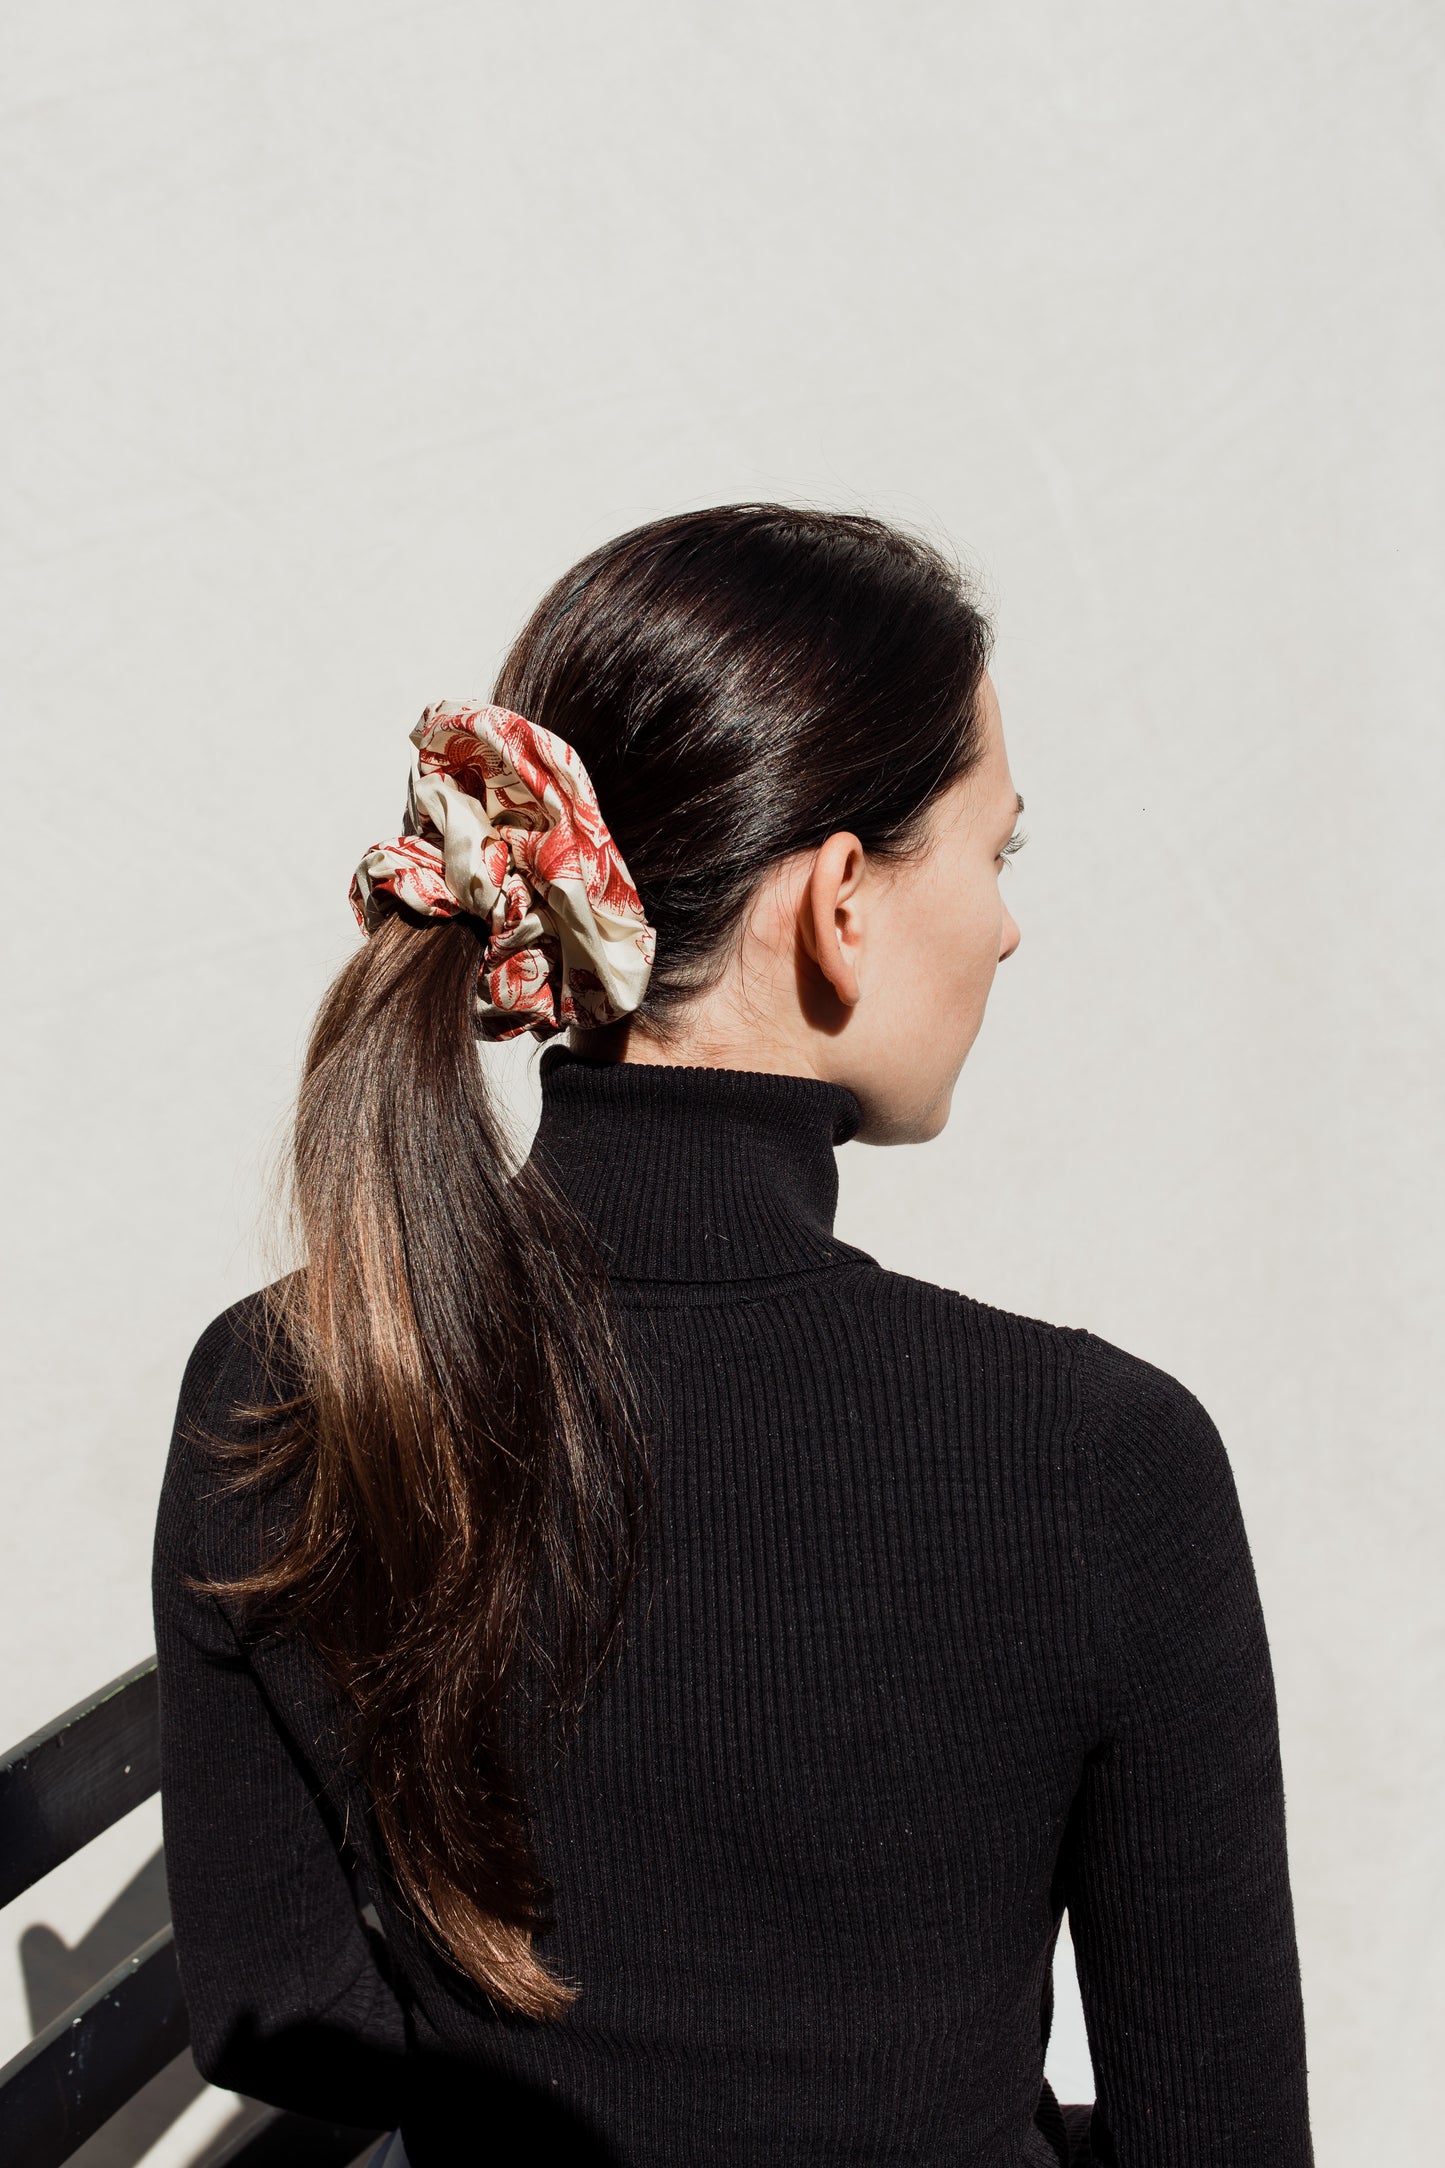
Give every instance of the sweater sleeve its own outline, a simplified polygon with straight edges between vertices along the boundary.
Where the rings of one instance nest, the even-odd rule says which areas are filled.
[[[1307,2168],[1311,2161],[1301,1994],[1286,1850],[1283,1791],[1273,1677],[1257,1586],[1231,1470],[1217,1428],[1196,1398],[1167,1374],[1089,1334],[1079,1334],[1081,1446],[1092,1504],[1091,1574],[1098,1627],[1102,1723],[1072,1813],[1061,1870],[1096,2078],[1094,2158],[1128,2168]]]
[[[157,1524],[153,1582],[161,1710],[161,1785],[167,1880],[196,2063],[210,2081],[282,2107],[356,2126],[387,2127],[399,2122],[406,2039],[404,2014],[373,1953],[318,1778],[278,1714],[220,1604],[187,1585],[217,1567],[218,1471],[197,1440],[257,1389],[241,1307],[216,1322],[198,1344],[185,1375]]]

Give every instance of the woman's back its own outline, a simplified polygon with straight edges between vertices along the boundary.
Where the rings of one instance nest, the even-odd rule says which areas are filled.
[[[202,2069],[261,2098],[346,2121],[398,2125],[414,2167],[566,2157],[632,2168],[1079,2167],[1043,2074],[1053,1943],[1068,1909],[1099,2084],[1089,2157],[1122,2168],[1307,2168],[1310,2146],[1273,1690],[1254,1580],[1225,1453],[1204,1409],[1168,1376],[1104,1343],[889,1273],[833,1236],[837,1141],[924,1143],[943,1129],[997,969],[1020,941],[1001,889],[1022,813],[987,665],[992,634],[958,569],[928,543],[864,516],[741,504],[658,520],[596,550],[553,585],[513,645],[487,705],[436,703],[416,724],[403,833],[366,851],[351,886],[365,940],[324,999],[306,1052],[291,1165],[301,1266],[206,1334],[188,1372],[156,1546],[164,1805],[178,1950]],[[571,1040],[544,1057],[542,1126],[519,1168],[475,1042],[525,1033]]]
[[[1041,2078],[1053,1943],[1067,1905],[1097,2068],[1096,2157],[1138,2168],[1308,2162],[1303,2046],[1270,1665],[1227,1459],[1209,1417],[1183,1386],[1086,1332],[1042,1324],[882,1270],[832,1235],[836,1145],[858,1124],[851,1092],[808,1077],[590,1062],[556,1051],[543,1058],[544,1111],[532,1161],[594,1232],[649,1422],[654,1483],[644,1565],[618,1648],[565,1749],[535,1754],[527,1781],[538,1855],[556,1898],[538,1954],[580,1997],[547,2025],[504,2016],[418,1933],[388,1883],[321,1670],[294,1642],[267,1642],[247,1654],[183,1577],[241,1571],[257,1545],[255,1501],[219,1500],[184,1437],[174,1451],[157,1553],[167,1732],[167,1847],[178,1932],[202,2065],[232,2083],[344,2116],[402,2122],[412,2163],[552,2156],[651,2164],[947,2163],[1002,2168],[1059,2160],[1062,2132]],[[182,1425],[223,1426],[231,1403],[264,1397],[252,1311],[243,1306],[206,1335],[188,1377]],[[386,1929],[383,1949],[363,1934],[339,1858],[350,1848]],[[281,1917],[310,1955],[306,1979],[273,1936]]]

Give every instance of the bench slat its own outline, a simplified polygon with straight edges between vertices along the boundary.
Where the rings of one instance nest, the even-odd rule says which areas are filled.
[[[157,1790],[159,1782],[159,1738],[156,1658],[151,1656],[10,1750],[0,1761],[0,1906],[8,1903]]]
[[[189,2043],[189,2023],[182,1995],[171,1928],[167,1925],[47,2028],[0,2071],[0,2124],[6,2168],[56,2168]]]

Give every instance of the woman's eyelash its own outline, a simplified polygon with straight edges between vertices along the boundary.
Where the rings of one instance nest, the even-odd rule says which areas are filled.
[[[999,855],[1006,859],[1021,849],[1028,839],[1025,833],[1015,832],[1002,848]]]

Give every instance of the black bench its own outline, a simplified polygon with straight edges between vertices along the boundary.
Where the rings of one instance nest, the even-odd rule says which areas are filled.
[[[174,2081],[138,2126],[135,2144],[116,2148],[115,2159],[135,2158],[204,2087],[187,2053],[190,2034],[168,1918],[64,2007],[0,2073],[0,2158],[7,2168],[56,2168],[112,2119],[133,2108],[144,2088],[174,2066]],[[0,1757],[0,1906],[8,1905],[160,1787],[156,1662],[152,1656]],[[207,2146],[204,2168],[350,2168],[380,2134],[252,2107]],[[163,1897],[159,1856],[146,1886],[153,1908]],[[31,1929],[30,1938],[54,1941],[47,1929]]]

